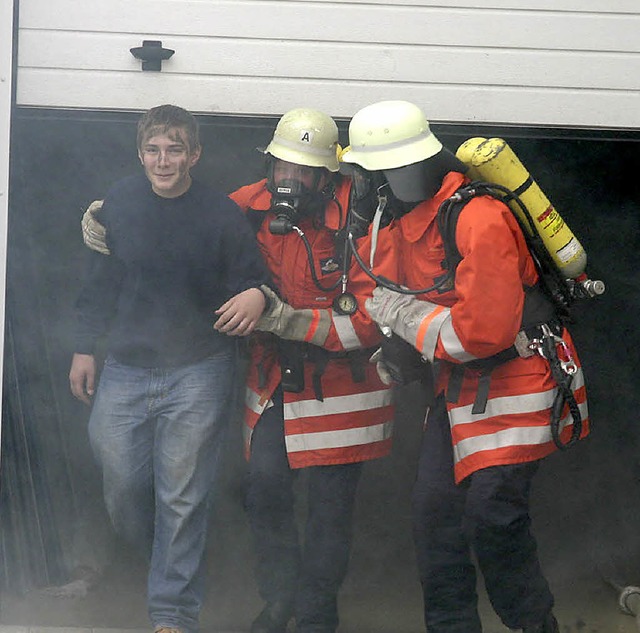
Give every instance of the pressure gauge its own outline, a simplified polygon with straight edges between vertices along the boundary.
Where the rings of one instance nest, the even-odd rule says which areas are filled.
[[[338,314],[345,315],[353,315],[357,310],[357,301],[354,295],[348,292],[344,292],[337,296],[336,296],[333,302],[333,308]]]

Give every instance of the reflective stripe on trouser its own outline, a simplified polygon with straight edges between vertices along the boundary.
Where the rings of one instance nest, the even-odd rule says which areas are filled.
[[[140,368],[123,365],[110,358],[105,361],[89,423],[89,434],[93,450],[102,468],[105,502],[115,530],[151,561],[148,582],[148,609],[153,626],[163,625],[190,633],[197,631],[204,590],[204,557],[209,509],[208,503],[219,461],[219,451],[229,418],[227,406],[234,379],[234,359],[229,351],[190,365],[174,368]]]
[[[346,574],[351,543],[352,517],[356,490],[362,467],[362,463],[310,467],[303,470],[292,470],[289,466],[285,449],[282,393],[279,388],[273,395],[274,405],[265,411],[253,431],[249,467],[249,486],[246,504],[257,553],[256,575],[260,594],[267,603],[289,601],[295,605],[296,633],[316,632],[331,633],[338,627],[337,595]],[[295,518],[293,484],[298,472],[308,477],[308,512],[304,538],[305,547],[300,548]]]
[[[470,549],[475,551],[492,605],[507,627],[517,629],[541,622],[553,604],[553,598],[539,565],[535,541],[530,533],[529,494],[531,480],[537,468],[537,462],[486,468],[475,472],[457,486],[454,482],[451,437],[443,400],[439,398],[429,414],[422,446],[417,477],[413,492],[413,524],[418,566],[423,589],[426,624],[430,633],[481,633],[482,629],[477,610],[476,577]]]

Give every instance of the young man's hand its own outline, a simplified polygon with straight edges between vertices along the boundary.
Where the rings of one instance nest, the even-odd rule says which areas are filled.
[[[71,391],[74,397],[88,405],[90,405],[93,396],[95,392],[95,387],[96,367],[94,355],[74,353],[73,357],[69,377]]]
[[[220,332],[234,336],[247,336],[253,331],[266,305],[266,300],[262,291],[257,288],[251,288],[236,295],[223,304],[220,308],[215,311],[215,314],[219,316],[213,327]]]

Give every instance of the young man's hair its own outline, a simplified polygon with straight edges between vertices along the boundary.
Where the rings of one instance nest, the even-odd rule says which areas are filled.
[[[139,151],[149,138],[158,134],[167,134],[171,128],[182,128],[186,133],[190,152],[200,147],[199,136],[199,126],[197,121],[193,115],[181,107],[168,104],[157,106],[152,108],[143,114],[138,123],[137,130],[137,146]]]

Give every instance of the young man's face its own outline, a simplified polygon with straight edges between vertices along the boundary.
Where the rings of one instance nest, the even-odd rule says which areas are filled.
[[[172,128],[167,133],[151,136],[143,144],[139,151],[139,157],[154,192],[158,195],[165,198],[174,198],[180,196],[188,190],[191,184],[190,169],[197,163],[201,152],[200,148],[189,148],[187,133],[182,128]]]

